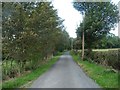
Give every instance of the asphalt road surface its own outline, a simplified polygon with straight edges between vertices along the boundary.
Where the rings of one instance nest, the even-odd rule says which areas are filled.
[[[36,80],[35,80],[31,86],[31,88],[100,88],[96,83],[85,74],[82,70],[73,60],[71,55],[69,55],[69,52],[66,52],[65,54],[61,56],[59,60],[46,72],[42,75]]]

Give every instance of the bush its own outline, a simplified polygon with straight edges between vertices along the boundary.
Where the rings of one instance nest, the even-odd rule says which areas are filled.
[[[119,54],[120,56],[120,49],[116,50],[112,50],[104,51],[93,51],[90,53],[87,52],[89,51],[85,51],[85,58],[86,58],[91,61],[95,62],[99,64],[101,64],[105,66],[110,66],[115,69],[120,70],[120,61],[118,57]]]

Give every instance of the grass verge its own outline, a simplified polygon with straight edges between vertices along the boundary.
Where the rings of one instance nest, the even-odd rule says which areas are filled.
[[[28,74],[22,76],[14,79],[7,82],[2,83],[2,89],[4,90],[6,88],[16,88],[20,87],[25,84],[31,81],[36,79],[42,74],[46,71],[59,59],[60,55],[62,55],[60,52],[59,55],[53,57],[53,58],[43,65],[42,65],[37,69]]]
[[[109,69],[103,66],[93,63],[92,63],[88,61],[84,61],[80,60],[79,56],[74,54],[74,53],[71,52],[71,54],[74,60],[78,63],[85,73],[97,83],[103,88],[118,88],[119,87],[118,82],[120,78],[118,78],[118,73],[116,73]]]

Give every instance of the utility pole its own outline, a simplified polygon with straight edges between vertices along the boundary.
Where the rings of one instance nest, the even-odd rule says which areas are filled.
[[[82,61],[84,58],[84,32],[83,30],[82,37]]]
[[[82,39],[82,60],[84,60],[84,21],[81,22],[83,22],[83,26]],[[82,16],[83,16],[83,20],[84,18],[84,12]]]

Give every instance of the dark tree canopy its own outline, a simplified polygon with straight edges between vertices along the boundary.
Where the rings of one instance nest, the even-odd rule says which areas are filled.
[[[9,3],[2,3],[2,17],[3,19],[2,24],[3,28],[2,32],[3,42],[3,57],[6,57],[7,55],[14,59],[19,61],[34,60],[41,60],[47,57],[55,52],[57,52],[57,50],[59,50],[58,44],[61,43],[64,43],[60,46],[63,47],[63,50],[69,47],[69,37],[68,33],[64,30],[64,27],[62,23],[64,20],[61,19],[57,14],[57,10],[53,8],[52,4],[49,2],[36,2],[38,3],[32,2],[27,2],[21,3],[15,2],[11,3],[13,2]]]
[[[118,23],[119,19],[118,12],[119,14],[117,6],[114,4],[110,2],[74,2],[73,5],[75,9],[79,11],[83,14],[85,14],[85,16],[82,23],[80,25],[77,30],[77,35],[78,37],[83,35],[81,34],[84,29],[85,35],[85,42],[87,43],[88,47],[92,47],[93,43],[98,41],[102,39],[103,37],[104,36],[108,34],[111,29],[115,29],[113,28],[117,25],[115,24]]]

